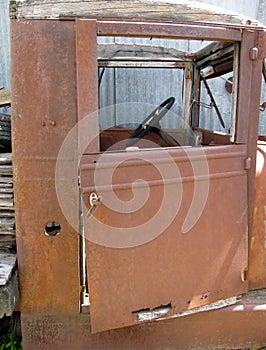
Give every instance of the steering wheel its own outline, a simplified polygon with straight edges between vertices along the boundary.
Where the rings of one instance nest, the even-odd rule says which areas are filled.
[[[135,144],[139,139],[144,137],[147,133],[151,131],[159,134],[160,135],[161,126],[160,126],[159,122],[165,115],[170,109],[173,105],[175,101],[175,97],[170,97],[163,102],[145,118],[143,122],[140,124],[138,126],[133,132],[128,139],[126,143],[126,147],[129,147]]]

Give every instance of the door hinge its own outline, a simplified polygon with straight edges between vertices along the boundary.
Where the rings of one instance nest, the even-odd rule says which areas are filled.
[[[258,59],[259,55],[259,51],[257,47],[254,47],[250,49],[249,53],[249,57],[251,61],[254,61]]]
[[[247,157],[245,160],[244,170],[245,168],[245,170],[249,170],[251,168],[251,164],[252,160],[251,157]]]

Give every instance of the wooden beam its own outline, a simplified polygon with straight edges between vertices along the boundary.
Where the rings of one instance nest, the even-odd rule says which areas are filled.
[[[19,297],[18,280],[16,271],[14,271],[5,285],[1,286],[0,287],[0,320],[4,316],[11,316],[16,307],[17,302],[18,304]]]
[[[6,106],[10,106],[11,104],[11,94],[10,90],[0,90],[0,105],[1,107]]]
[[[4,251],[0,251],[0,259],[1,263],[0,268],[0,287],[4,286],[8,282],[11,277],[13,271],[15,267],[16,261],[16,254],[12,253],[9,253]]]
[[[167,48],[160,46],[141,45],[135,44],[120,44],[116,43],[112,44],[98,44],[97,49],[98,59],[111,61],[112,60],[145,60],[149,61],[153,60],[158,61],[179,61],[181,60],[190,61],[192,60],[191,53],[188,58],[187,52],[179,50],[172,48]]]
[[[158,21],[171,21],[183,23],[187,22],[202,23],[219,23],[242,26],[247,25],[250,27],[259,25],[257,20],[209,5],[197,2],[185,0],[181,2],[177,0],[166,1],[156,0],[115,0],[111,1],[101,0],[74,0],[70,1],[42,0],[30,0],[18,1],[10,0],[10,18],[45,19],[73,18],[78,17],[96,19],[104,18],[113,19],[151,20]]]

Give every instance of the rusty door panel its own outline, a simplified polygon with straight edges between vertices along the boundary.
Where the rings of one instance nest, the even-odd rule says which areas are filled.
[[[247,91],[252,91],[252,96],[250,99],[248,116],[249,120],[247,128],[248,130],[248,137],[246,142],[248,149],[248,155],[252,160],[250,169],[248,172],[248,196],[249,218],[248,225],[249,223],[249,232],[252,233],[252,224],[254,207],[255,193],[255,185],[256,180],[255,176],[256,170],[256,166],[257,142],[258,138],[259,122],[260,112],[258,107],[260,104],[261,89],[262,73],[262,59],[258,59],[249,64],[251,72],[251,83],[250,87],[246,86],[246,88],[249,88]],[[259,32],[254,37],[253,47],[257,46],[259,39]],[[241,99],[242,103],[245,98],[242,94]],[[245,46],[245,41],[241,44]],[[249,240],[251,239],[251,235],[249,235]]]
[[[80,169],[82,194],[85,207],[90,208],[89,197],[92,192],[98,193],[102,201],[93,215],[84,208],[84,224],[87,241],[88,274],[91,309],[92,331],[96,332],[136,324],[144,313],[164,309],[167,316],[221,299],[240,294],[248,290],[245,278],[248,263],[247,258],[248,235],[247,220],[247,195],[246,190],[247,176],[244,167],[247,148],[243,145],[230,145],[226,146],[168,150],[170,158],[165,157],[165,151],[161,150],[140,151],[131,153],[125,152],[99,154],[83,156]],[[139,229],[144,222],[146,226],[159,214],[166,219],[155,220],[148,231]],[[132,198],[137,200],[141,197],[148,200],[133,210],[134,204]],[[119,206],[112,206],[113,194],[121,201]],[[192,207],[193,199],[200,208],[194,207],[194,213],[188,210]],[[149,191],[142,182],[133,182],[139,179],[145,180]],[[205,204],[202,197],[206,195],[206,186],[209,186]],[[171,223],[165,221],[171,219],[171,212],[174,217]],[[131,211],[126,209],[128,204],[132,205]],[[177,169],[176,173],[172,172],[171,166]],[[204,165],[200,166],[201,162],[208,165],[208,170]],[[168,176],[164,174],[162,169],[166,169]]]
[[[171,349],[175,350],[194,349],[208,350],[227,349],[262,349],[265,342],[265,306],[256,304],[256,299],[254,304],[243,302],[238,305],[208,312],[204,312],[184,317],[178,317],[167,320],[128,327],[95,334],[89,333],[91,323],[87,315],[67,316],[57,316],[22,315],[23,349],[46,350],[81,350],[121,350],[130,349],[134,350],[153,349]],[[261,347],[255,346],[261,343]]]
[[[254,206],[254,215],[253,220],[252,235],[250,245],[249,270],[249,277],[248,277],[250,289],[266,288],[266,194],[266,142],[260,141],[259,140],[257,150],[256,180],[256,192]]]
[[[11,22],[12,94],[12,122],[15,206],[17,248],[21,303],[20,308],[23,313],[43,315],[52,314],[78,314],[80,285],[79,270],[79,235],[68,223],[61,210],[57,198],[55,188],[55,166],[58,152],[67,133],[76,123],[76,95],[75,56],[75,28],[72,22],[65,23],[52,21],[38,21],[20,20]],[[45,225],[51,221],[57,221],[61,226],[61,234],[53,237],[45,235]],[[77,212],[73,214],[77,222]]]

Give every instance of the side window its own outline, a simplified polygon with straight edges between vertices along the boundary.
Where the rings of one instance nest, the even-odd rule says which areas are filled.
[[[207,79],[205,76],[205,72],[203,70],[202,75],[201,87],[200,114],[200,127],[208,129],[215,131],[226,133],[230,133],[231,125],[231,113],[233,86],[233,73],[224,74],[218,77],[215,77],[211,79]],[[212,66],[208,69],[212,70]]]
[[[202,50],[197,53],[197,66],[200,71],[199,108],[198,127],[204,130],[203,135],[203,144],[226,144],[234,141],[234,136],[236,120],[237,86],[238,64],[239,48],[237,44],[227,43],[213,43],[207,48]]]
[[[143,148],[194,146],[201,144],[219,144],[230,143],[233,139],[235,116],[234,107],[236,100],[234,84],[235,50],[235,44],[221,42],[217,43],[195,41],[128,38],[103,38],[99,37],[98,42],[99,110],[100,142],[101,151],[112,151],[123,150],[127,147],[132,146]],[[214,130],[225,136],[220,140],[215,135],[215,141],[211,135]],[[195,48],[195,52],[191,52],[191,47]]]

